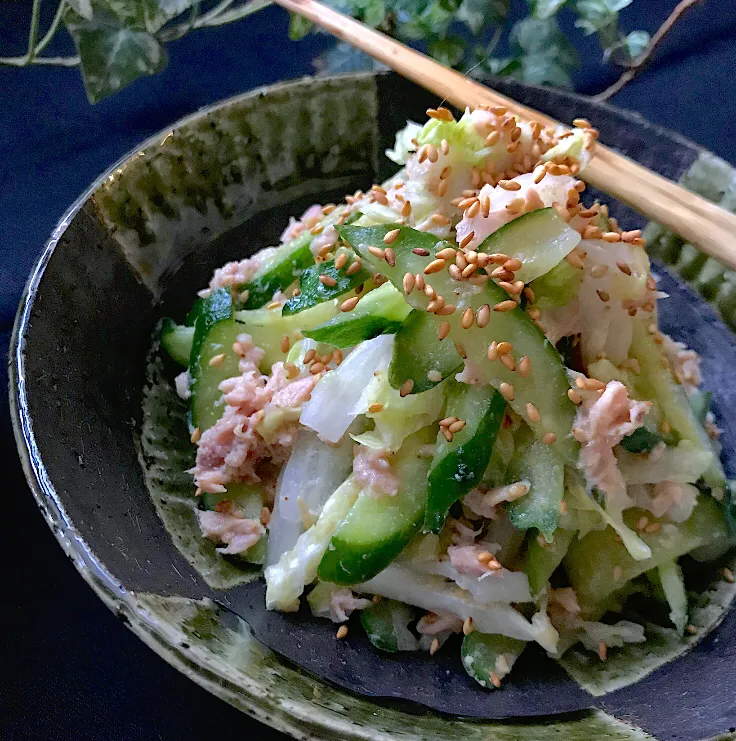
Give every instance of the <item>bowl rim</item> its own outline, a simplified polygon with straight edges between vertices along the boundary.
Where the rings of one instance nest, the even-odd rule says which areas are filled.
[[[62,236],[81,209],[103,183],[136,154],[160,143],[174,131],[204,118],[211,113],[252,98],[307,85],[316,80],[328,79],[337,81],[375,79],[396,73],[379,71],[368,71],[323,77],[307,76],[261,86],[203,107],[175,121],[128,151],[89,185],[69,207],[57,223],[35,262],[22,292],[11,335],[8,357],[10,414],[16,446],[27,483],[51,531],[84,580],[113,613],[125,619],[128,628],[161,658],[208,691],[276,730],[301,738],[333,740],[336,730],[357,739],[389,739],[394,737],[343,717],[343,727],[337,730],[334,716],[324,712],[306,716],[298,711],[297,704],[272,702],[245,686],[225,677],[201,658],[179,647],[161,624],[132,591],[126,589],[98,558],[75,527],[53,485],[37,446],[26,394],[25,375],[25,342],[34,303],[43,274]],[[708,151],[680,134],[644,120],[636,114],[609,104],[597,102],[598,106],[637,123],[643,122],[669,139],[683,144],[698,154]],[[554,90],[570,100],[591,100],[586,97],[566,90]],[[534,720],[543,724],[551,719],[545,716]],[[435,714],[442,723],[454,720]],[[486,721],[480,723],[494,725],[503,721]],[[545,89],[534,85],[522,85],[531,89]],[[370,698],[360,697],[361,701],[370,702]]]

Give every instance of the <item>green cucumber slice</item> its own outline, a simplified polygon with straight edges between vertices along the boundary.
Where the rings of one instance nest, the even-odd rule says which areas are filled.
[[[462,369],[463,361],[450,338],[440,342],[438,335],[438,325],[434,317],[423,310],[413,309],[396,334],[393,355],[389,370],[389,381],[392,387],[399,388],[410,378],[413,382],[411,393],[415,394],[427,391]]]
[[[189,366],[194,334],[194,326],[179,325],[169,318],[164,320],[161,332],[161,343],[163,347],[172,359],[176,362],[184,366]]]
[[[480,482],[488,465],[495,440],[504,416],[506,405],[504,398],[490,386],[473,386],[452,381],[447,387],[446,394],[447,401],[446,417],[454,416],[466,422],[464,428],[453,435],[453,440],[449,443],[441,432],[437,438],[437,451],[433,459],[428,479],[428,494],[424,525],[424,531],[437,533],[442,529],[450,506]]]
[[[468,675],[474,679],[485,688],[492,689],[496,688],[491,676],[491,672],[500,680],[508,674],[526,646],[526,642],[501,635],[480,633],[479,631],[475,631],[464,637],[461,650],[462,663]]]
[[[304,335],[319,342],[324,342],[339,348],[351,347],[382,334],[391,334],[399,329],[411,310],[401,294],[389,281],[377,288],[366,293],[352,311],[339,313],[328,321],[313,329],[303,331]]]
[[[527,550],[524,562],[524,570],[527,575],[532,596],[536,597],[545,589],[552,575],[564,558],[576,534],[575,531],[558,529],[554,533],[554,539],[550,542],[545,542],[543,546],[538,539],[536,531],[532,530],[529,533]]]
[[[514,398],[509,404],[532,428],[539,438],[553,432],[555,440],[549,444],[564,460],[572,463],[577,459],[578,444],[570,434],[576,409],[568,397],[569,383],[561,357],[528,315],[519,307],[504,312],[492,310],[494,306],[509,299],[505,291],[490,280],[482,288],[465,281],[455,281],[446,270],[425,276],[425,281],[450,304],[456,305],[457,310],[449,316],[431,316],[438,326],[444,320],[450,324],[449,339],[462,347],[478,379],[499,388],[502,383],[510,384],[514,390]],[[343,226],[338,232],[361,256],[365,262],[384,274],[401,290],[405,273],[421,273],[433,258],[437,248],[446,246],[430,234],[395,224],[371,227]],[[524,378],[498,360],[490,362],[487,357],[488,346],[492,340],[512,342],[512,354],[517,363],[525,356],[530,359],[531,372]],[[398,229],[400,233],[392,244],[397,263],[393,267],[384,261],[379,262],[369,251],[370,246],[385,248],[383,240],[386,233]],[[485,304],[491,308],[489,323],[484,329],[474,325],[466,330],[461,326],[461,317],[468,307],[475,312]],[[406,299],[414,308],[426,310],[429,300],[425,293],[414,290]],[[528,406],[531,402],[542,417],[539,423],[529,421]],[[413,249],[429,252],[426,257],[413,253]]]
[[[348,514],[336,530],[318,568],[319,580],[345,585],[361,583],[370,579],[384,569],[399,554],[421,527],[426,503],[429,459],[420,454],[421,445],[427,442],[427,434],[418,433],[409,439],[398,453],[395,465],[400,484],[399,491],[395,496],[378,496],[369,489],[362,491]]]
[[[544,208],[529,212],[513,220],[487,237],[477,250],[490,254],[499,253],[522,260],[522,267],[515,275],[515,279],[528,283],[550,271],[564,259],[580,242],[581,236],[569,227],[556,213],[553,208]]]
[[[231,349],[239,331],[234,318],[230,292],[224,289],[218,289],[201,303],[195,324],[189,371],[190,377],[191,403],[190,410],[192,425],[202,432],[214,425],[223,413],[224,407],[219,384],[226,379],[239,374],[239,358]],[[222,354],[226,355],[224,360],[217,365],[210,365],[210,360]]]
[[[377,649],[387,652],[394,653],[400,650],[397,631],[405,631],[407,639],[413,638],[408,628],[408,624],[415,618],[414,610],[404,603],[388,599],[381,599],[378,603],[360,611],[360,620],[369,640]]]

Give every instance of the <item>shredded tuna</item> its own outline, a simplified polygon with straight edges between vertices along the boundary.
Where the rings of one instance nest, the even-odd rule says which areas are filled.
[[[684,522],[690,517],[697,501],[698,491],[694,485],[667,481],[663,481],[652,485],[642,485],[630,488],[636,505],[651,512],[657,518],[665,517],[674,522]]]
[[[208,288],[199,292],[199,296],[205,298],[218,288],[229,288],[242,285],[249,282],[260,266],[267,259],[275,252],[275,248],[268,248],[260,251],[254,256],[238,261],[229,262],[220,268],[216,269]]]
[[[364,609],[368,607],[372,604],[370,599],[356,597],[350,589],[346,587],[342,587],[334,590],[331,596],[330,603],[330,617],[333,622],[345,622],[354,611]]]
[[[338,238],[338,234],[335,226],[332,225],[327,227],[318,235],[312,240],[310,247],[312,254],[316,256],[325,248],[332,248],[337,244]]]
[[[175,388],[178,396],[183,400],[187,400],[191,397],[190,382],[190,377],[187,369],[175,377]]]
[[[448,518],[448,524],[450,525],[452,534],[452,544],[458,546],[473,545],[476,539],[481,532],[481,529],[475,530],[467,526],[459,520]]]
[[[323,217],[322,207],[318,204],[314,204],[307,209],[297,221],[292,216],[288,225],[281,235],[280,240],[283,243],[288,243],[297,237],[307,229],[312,229]]]
[[[376,494],[384,496],[395,496],[399,489],[399,481],[390,461],[391,451],[374,449],[366,446],[358,446],[353,462],[353,471],[357,482],[364,487],[370,487]]]
[[[207,511],[201,511],[197,512],[203,536],[219,544],[226,545],[217,549],[219,553],[232,555],[242,553],[246,551],[256,544],[265,531],[259,520],[245,518],[239,512],[231,510],[227,512]]]
[[[486,500],[487,491],[482,490],[478,488],[474,488],[466,494],[462,501],[463,505],[473,513],[481,517],[488,519],[494,519],[498,516],[495,506],[489,504]]]
[[[662,347],[669,361],[676,380],[689,392],[696,390],[702,382],[699,356],[695,351],[688,349],[684,343],[675,341],[667,335],[662,333],[663,342]]]
[[[208,492],[222,493],[229,481],[260,481],[254,466],[265,457],[276,463],[284,461],[298,429],[297,415],[283,414],[284,409],[298,409],[308,399],[317,380],[315,376],[288,380],[282,363],[274,364],[271,376],[261,374],[258,367],[264,356],[263,350],[253,344],[249,335],[239,335],[238,340],[244,354],[239,363],[241,375],[223,381],[220,385],[225,405],[223,415],[214,426],[204,432],[198,443],[196,466],[191,470],[197,486]],[[257,428],[268,417],[268,441],[264,440]]]
[[[463,626],[463,621],[455,616],[447,614],[440,615],[430,612],[423,616],[417,623],[416,629],[421,635],[434,636],[447,633],[448,634],[457,633],[461,631]]]
[[[483,374],[482,369],[469,358],[464,359],[464,366],[462,371],[456,374],[455,378],[458,382],[473,385],[483,385],[487,384]]]
[[[626,386],[618,381],[610,381],[600,396],[595,392],[584,392],[584,400],[578,410],[574,425],[577,438],[581,441],[580,462],[590,486],[595,486],[605,493],[608,505],[621,510],[628,502],[625,483],[612,449],[626,436],[642,425],[643,419],[651,407],[651,403],[636,401],[629,398]]]
[[[522,187],[515,191],[506,190],[498,186],[484,185],[479,194],[479,198],[488,197],[491,203],[491,209],[487,218],[479,212],[474,218],[464,216],[456,228],[458,242],[462,241],[472,232],[475,237],[467,244],[468,249],[475,249],[491,234],[510,221],[528,211],[550,206],[555,202],[563,204],[567,202],[567,194],[575,185],[577,180],[567,175],[555,176],[547,174],[539,184],[534,184],[534,173],[527,173],[512,179]],[[518,198],[525,199],[525,208],[514,214],[505,207]]]
[[[490,573],[487,563],[483,562],[478,559],[479,554],[487,549],[480,545],[473,545],[471,546],[450,546],[447,551],[451,564],[456,571],[461,574],[477,577],[483,577]]]

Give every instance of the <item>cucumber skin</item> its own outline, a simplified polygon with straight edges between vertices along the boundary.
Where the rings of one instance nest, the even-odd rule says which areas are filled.
[[[491,387],[476,387],[457,383],[448,388],[447,416],[457,416],[466,421],[466,426],[454,436],[452,442],[447,442],[442,433],[438,434],[437,452],[428,476],[428,499],[424,522],[424,532],[440,533],[451,505],[463,497],[472,487],[480,482],[489,462],[495,439],[504,417],[506,405],[504,398]],[[469,412],[475,412],[475,418],[471,420]]]
[[[362,269],[349,276],[335,267],[335,261],[326,263],[311,265],[304,270],[300,277],[300,292],[288,300],[282,309],[282,316],[287,316],[299,313],[318,304],[344,295],[355,289],[369,279],[371,275],[367,270]],[[335,280],[335,286],[324,285],[319,279],[323,274]]]
[[[162,326],[160,336],[161,340],[161,344],[171,358],[176,362],[183,366],[189,366],[194,334],[194,326],[178,325],[171,319],[167,318]]]
[[[470,677],[487,689],[496,689],[491,680],[490,672],[494,672],[501,678],[506,675],[499,672],[496,666],[496,659],[503,654],[511,668],[525,648],[526,642],[500,635],[483,634],[475,630],[463,638],[461,653],[463,666]]]
[[[544,546],[540,544],[534,531],[530,531],[523,570],[527,575],[532,596],[539,595],[546,586],[554,572],[561,563],[576,535],[575,531],[558,529],[554,534],[554,540]]]

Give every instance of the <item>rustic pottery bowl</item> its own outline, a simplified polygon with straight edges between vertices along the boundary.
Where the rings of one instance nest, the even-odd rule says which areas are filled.
[[[434,97],[393,74],[306,79],[251,92],[195,114],[142,145],[96,182],[63,217],[32,273],[19,310],[11,350],[10,394],[18,446],[31,488],[58,541],[93,589],[154,651],[205,688],[253,716],[299,738],[439,740],[655,739],[693,741],[734,733],[736,722],[736,612],[727,610],[735,588],[720,579],[702,585],[691,618],[702,629],[684,645],[665,630],[653,631],[646,646],[619,652],[604,666],[574,651],[552,671],[541,656],[528,661],[520,680],[495,693],[483,693],[458,671],[458,663],[417,659],[403,674],[359,641],[339,643],[311,622],[263,618],[258,580],[222,560],[197,535],[188,476],[183,411],[171,393],[171,369],[151,348],[157,322],[164,315],[180,316],[217,265],[275,242],[287,219],[314,201],[324,202],[388,177],[394,167],[382,154],[407,118],[420,119]],[[714,408],[723,432],[727,473],[736,473],[736,423],[727,412],[736,407],[736,344],[729,328],[736,326],[735,277],[674,236],[652,225],[648,231],[662,289],[672,295],[661,307],[664,329],[704,354],[705,384],[715,392]],[[616,109],[569,94],[506,82],[497,84],[504,92],[563,121],[581,115],[595,122],[605,143],[729,208],[736,205],[736,174],[729,166],[681,138]],[[626,226],[642,225],[642,218],[615,202],[611,210]],[[296,644],[303,654],[286,651],[288,662],[266,647]]]

